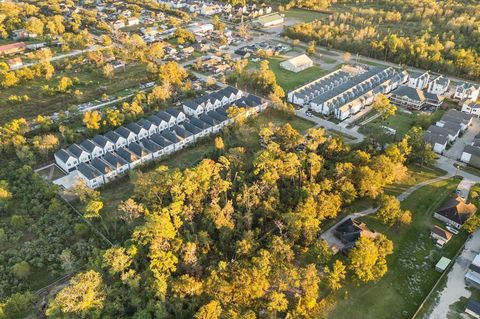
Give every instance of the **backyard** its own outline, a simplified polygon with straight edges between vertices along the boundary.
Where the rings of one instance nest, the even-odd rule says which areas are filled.
[[[385,234],[394,243],[394,253],[387,259],[389,269],[386,275],[378,281],[359,286],[353,283],[347,283],[338,295],[349,296],[338,302],[331,318],[410,318],[438,279],[441,274],[435,271],[434,266],[441,256],[452,257],[467,238],[463,232],[455,236],[441,251],[436,248],[433,240],[429,238],[430,228],[437,223],[432,217],[434,210],[446,199],[453,194],[459,182],[456,177],[425,186],[415,192],[402,203],[402,208],[410,210],[413,215],[412,225],[407,226],[390,228],[378,222],[374,216],[368,216],[361,219],[370,228]]]

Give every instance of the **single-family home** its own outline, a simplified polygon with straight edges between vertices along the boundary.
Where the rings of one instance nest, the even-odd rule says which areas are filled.
[[[155,115],[152,115],[147,118],[147,119],[155,125],[157,126],[157,133],[169,128],[169,123],[163,119]]]
[[[439,95],[445,95],[448,91],[450,83],[449,79],[441,75],[437,77],[432,81],[428,84],[427,92],[432,94]]]
[[[140,164],[141,164],[141,159],[136,155],[128,149],[124,147],[117,150],[117,154],[127,162],[128,164],[129,169],[133,169]]]
[[[140,160],[142,164],[143,163],[153,159],[153,157],[152,153],[145,148],[143,146],[136,142],[134,142],[128,145],[128,150],[135,154]]]
[[[177,124],[176,123],[176,118],[170,114],[164,111],[162,111],[158,113],[157,112],[156,116],[161,119],[165,121],[168,125],[169,130],[173,125]]]
[[[76,168],[79,163],[78,158],[66,150],[62,149],[61,149],[54,153],[54,157],[57,165],[65,171],[68,172],[72,171]]]
[[[446,127],[447,123],[445,123],[445,126],[441,127],[436,125],[432,125],[428,127],[426,131],[432,133],[443,136],[445,136],[448,138],[449,142],[451,142],[455,141],[458,136],[460,132],[460,128],[455,129]]]
[[[115,144],[107,138],[104,136],[100,135],[96,135],[92,140],[93,140],[93,142],[102,148],[104,154],[108,152],[111,152],[115,150]]]
[[[152,122],[146,119],[141,119],[137,121],[137,124],[146,130],[147,130],[148,134],[148,137],[158,132],[158,126]]]
[[[480,302],[477,301],[472,299],[469,299],[466,305],[465,309],[465,313],[466,313],[476,319],[480,319]]]
[[[185,144],[184,140],[181,139],[175,134],[171,132],[173,131],[167,130],[164,131],[159,134],[165,139],[170,142],[174,145],[174,150],[177,151],[183,148]]]
[[[411,72],[409,75],[408,83],[408,87],[415,89],[421,90],[425,89],[428,85],[430,81],[430,74],[427,72]]]
[[[163,153],[164,155],[168,155],[175,151],[175,144],[165,139],[160,133],[156,133],[150,137],[150,141],[151,140],[163,148]]]
[[[467,284],[474,287],[478,289],[480,289],[480,254],[477,254],[470,265],[465,275],[465,280]]]
[[[456,87],[455,93],[454,94],[454,98],[458,100],[463,100],[468,99],[474,101],[478,99],[480,92],[480,86],[478,86],[468,83],[459,83]]]
[[[19,43],[15,43],[3,45],[0,46],[0,56],[12,55],[15,54],[22,53],[26,48],[26,44],[23,42],[17,42]]]
[[[183,140],[185,146],[193,143],[194,142],[194,138],[193,134],[181,127],[177,125],[176,125],[172,127],[172,133],[176,134],[181,140]]]
[[[77,168],[78,176],[84,181],[87,186],[94,189],[104,184],[103,174],[96,169],[90,165],[85,163],[80,163]]]
[[[114,131],[110,131],[104,134],[104,136],[114,144],[114,148],[117,149],[124,147],[127,145],[127,141],[126,138],[125,138]]]
[[[86,139],[80,143],[80,146],[89,153],[92,159],[98,157],[102,156],[104,153],[104,152],[103,148],[98,145],[91,140],[90,139]]]
[[[475,214],[477,209],[475,205],[471,203],[467,204],[460,196],[456,196],[451,198],[444,202],[438,210],[434,213],[434,217],[458,229],[464,224],[466,220]]]
[[[129,165],[127,161],[126,161],[116,153],[114,152],[109,152],[104,155],[103,160],[116,170],[117,175],[123,174],[123,173],[129,169]]]
[[[443,102],[445,98],[445,96],[431,93],[427,92],[424,92],[425,102],[427,104],[435,107],[439,107]]]
[[[175,122],[177,125],[185,121],[186,117],[185,113],[178,109],[174,108],[169,108],[164,111],[169,114],[175,118]]]
[[[142,141],[142,146],[152,154],[152,158],[155,159],[161,157],[163,154],[163,148],[159,145],[150,139],[146,139]]]
[[[461,111],[465,113],[474,115],[476,116],[480,116],[480,103],[475,102],[477,101],[468,100],[464,100],[462,103],[462,107]]]
[[[452,233],[438,226],[434,226],[431,230],[431,232],[430,236],[436,240],[437,242],[437,246],[441,247],[445,244],[449,242],[453,235]]]
[[[424,136],[423,137],[424,141],[432,146],[432,150],[438,154],[442,154],[444,150],[445,150],[448,143],[448,137],[446,136],[430,132],[425,132]]]
[[[123,126],[120,126],[114,131],[121,136],[127,141],[127,145],[133,142],[137,141],[137,135],[129,129]]]
[[[280,63],[280,67],[289,71],[297,73],[307,69],[313,66],[313,62],[306,54],[302,54],[295,57],[293,57]]]
[[[336,237],[345,245],[343,249],[345,251],[350,249],[354,246],[356,241],[362,236],[367,236],[374,239],[378,234],[371,230],[367,228],[365,224],[349,218],[343,222],[335,228],[333,233],[335,237]]]
[[[69,153],[70,153],[78,159],[79,163],[83,163],[88,162],[91,160],[91,154],[84,149],[80,146],[76,144],[71,144],[67,149]]]
[[[107,183],[114,179],[117,175],[117,170],[109,164],[103,159],[99,158],[94,158],[91,163],[91,167],[92,166],[102,174],[104,183]]]
[[[133,122],[131,123],[130,123],[126,126],[128,130],[132,131],[137,137],[136,140],[139,141],[149,136],[149,131],[138,124]]]

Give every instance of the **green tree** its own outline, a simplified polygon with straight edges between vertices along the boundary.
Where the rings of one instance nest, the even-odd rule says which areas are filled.
[[[31,267],[29,263],[25,261],[21,261],[13,265],[12,270],[12,272],[15,276],[16,277],[20,279],[25,279],[29,277],[31,273]]]
[[[396,106],[392,104],[388,98],[385,95],[381,94],[376,97],[374,102],[372,106],[373,109],[379,113],[383,121],[394,115],[395,115],[397,108]]]
[[[331,270],[327,267],[325,267],[325,271],[327,278],[327,283],[328,287],[332,290],[337,290],[341,288],[341,283],[346,277],[346,267],[340,260],[336,260]]]
[[[381,222],[390,226],[394,225],[396,223],[402,223],[402,221],[408,223],[409,218],[404,214],[411,215],[410,211],[404,211],[401,209],[399,200],[395,197],[390,195],[381,195],[378,202],[379,206],[378,211],[377,209],[376,215]]]

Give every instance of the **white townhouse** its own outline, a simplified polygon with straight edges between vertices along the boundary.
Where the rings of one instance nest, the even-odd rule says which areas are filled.
[[[183,140],[185,146],[191,144],[195,141],[193,134],[181,127],[177,125],[175,125],[172,129],[172,133],[176,134],[181,140]]]
[[[128,150],[130,151],[134,154],[139,158],[141,163],[144,163],[153,159],[153,154],[141,145],[135,142],[130,144],[129,143]]]
[[[454,98],[458,100],[462,100],[466,99],[470,100],[475,101],[478,99],[480,92],[480,87],[472,84],[466,83],[459,83],[456,87]]]
[[[137,141],[137,136],[135,133],[123,126],[120,126],[114,131],[121,136],[127,141],[127,145],[133,142]]]
[[[444,150],[445,150],[448,143],[448,137],[446,136],[441,135],[429,132],[426,132],[423,137],[425,142],[430,144],[432,147],[433,151],[439,154],[442,154]]]
[[[90,165],[85,163],[80,163],[77,168],[78,176],[85,182],[87,186],[94,189],[104,184],[104,181],[103,174],[96,169]]]
[[[98,157],[103,156],[104,152],[103,148],[98,145],[90,140],[88,138],[80,143],[80,146],[89,153],[92,159]]]
[[[174,145],[174,150],[177,151],[183,148],[185,144],[184,140],[181,140],[181,139],[177,137],[177,135],[168,130],[161,132],[160,134],[164,139],[170,142]]]
[[[199,117],[200,120],[205,122],[211,126],[212,127],[212,131],[213,133],[217,133],[222,127],[221,122],[213,118],[208,114],[204,114]]]
[[[462,104],[462,109],[461,111],[465,113],[470,114],[477,116],[480,116],[480,103],[470,100],[464,100]]]
[[[165,155],[168,155],[174,152],[175,150],[175,145],[171,142],[165,139],[160,133],[155,133],[157,134],[152,135],[150,139],[155,143],[162,147],[164,156]]]
[[[126,127],[131,131],[137,136],[137,139],[135,140],[139,141],[149,136],[149,134],[148,130],[147,130],[138,124],[131,122],[133,123],[129,123]]]
[[[171,115],[168,113],[164,111],[162,111],[158,113],[157,112],[156,116],[161,119],[165,121],[168,125],[168,129],[169,129],[174,125],[176,124],[176,118]]]
[[[76,144],[71,144],[67,149],[69,153],[70,153],[78,159],[79,163],[83,163],[88,162],[91,160],[91,156],[89,152],[88,152],[78,145]]]
[[[453,109],[449,109],[442,117],[437,123],[436,125],[441,126],[442,126],[441,122],[447,121],[456,123],[460,124],[461,128],[462,131],[466,131],[471,124],[473,120],[473,115],[469,114]]]
[[[140,164],[141,164],[141,159],[136,155],[132,152],[130,151],[126,148],[121,148],[117,150],[117,154],[128,163],[128,165],[129,169],[133,169]]]
[[[149,139],[146,139],[142,141],[142,146],[150,152],[151,152],[153,159],[156,159],[162,156],[163,154],[163,148],[159,145],[153,141]]]
[[[212,102],[213,106],[213,110],[215,110],[221,107],[231,103],[228,96],[223,94],[221,91],[217,91],[210,94],[209,97]]]
[[[193,136],[194,141],[196,141],[200,138],[205,136],[205,131],[202,130],[196,126],[188,122],[184,122],[186,123],[183,123],[183,127],[186,131],[190,132]]]
[[[229,122],[229,118],[226,116],[217,111],[213,111],[207,114],[215,120],[219,122],[220,128],[221,128],[225,127],[228,123]]]
[[[64,170],[64,171],[69,172],[73,170],[78,166],[79,162],[77,158],[69,152],[63,149],[61,149],[54,153],[54,157],[57,165]]]
[[[408,81],[407,86],[412,88],[421,90],[425,89],[428,85],[430,81],[430,74],[427,72],[411,72]]]
[[[93,167],[100,172],[103,176],[103,183],[107,183],[114,179],[117,175],[117,170],[109,164],[103,159],[98,158],[94,158],[91,163],[92,168]]]
[[[185,113],[178,109],[174,108],[169,108],[164,111],[169,114],[175,118],[175,122],[177,125],[185,121],[186,120],[186,116]]]
[[[432,125],[425,131],[435,134],[447,137],[448,141],[451,142],[455,141],[458,136],[460,132],[460,130],[458,127],[457,129],[453,128],[441,127],[436,125]]]
[[[127,142],[126,138],[123,137],[114,131],[110,131],[104,134],[104,136],[114,144],[114,148],[117,149],[124,147],[127,145]]]
[[[101,147],[103,149],[103,153],[111,152],[115,150],[115,144],[107,138],[105,136],[99,135],[97,135],[92,139],[94,143]]]
[[[204,136],[210,135],[213,131],[212,125],[206,122],[196,118],[192,118],[189,123],[199,128],[204,132]]]
[[[450,81],[449,79],[441,75],[437,77],[432,81],[428,84],[427,92],[432,94],[439,95],[445,95],[449,89]]]
[[[228,86],[224,88],[218,91],[218,92],[222,94],[228,98],[230,103],[232,103],[237,100],[241,98],[244,96],[244,92],[236,88],[231,86]]]
[[[137,124],[146,130],[147,130],[148,134],[148,137],[158,132],[158,126],[152,122],[146,119],[141,119],[137,121]]]
[[[155,115],[152,115],[147,118],[147,119],[155,125],[157,126],[157,133],[161,132],[164,130],[169,128],[169,123],[163,119]]]
[[[129,169],[129,165],[127,161],[126,161],[117,154],[114,152],[109,152],[104,155],[103,160],[111,166],[116,170],[116,174],[118,175],[122,174]]]
[[[197,117],[204,113],[204,108],[201,103],[198,103],[197,99],[192,99],[184,102],[183,102],[182,106],[183,110],[187,115]]]

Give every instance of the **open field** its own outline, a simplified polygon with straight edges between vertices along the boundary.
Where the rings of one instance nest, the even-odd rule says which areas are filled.
[[[277,83],[287,92],[297,87],[313,80],[327,73],[327,71],[323,70],[317,66],[314,66],[306,70],[296,73],[286,70],[280,67],[280,63],[286,59],[278,57],[272,57],[267,59],[270,63],[269,64],[270,69],[275,73],[277,79]],[[248,67],[252,69],[258,67],[258,63],[252,62],[250,60]]]
[[[125,70],[117,70],[113,79],[107,80],[101,74],[101,70],[92,66],[83,66],[80,71],[57,71],[52,79],[47,80],[40,78],[32,80],[17,86],[0,90],[0,124],[19,117],[30,119],[40,115],[48,115],[62,110],[66,110],[71,106],[94,100],[100,98],[102,94],[120,96],[125,95],[126,90],[148,81],[149,76],[144,65],[128,65]],[[60,93],[51,95],[43,91],[42,87],[46,85],[52,87],[56,86],[60,78],[65,76],[71,78],[78,77],[80,84],[74,85],[73,90],[79,89],[83,93],[77,96],[67,93]],[[9,96],[14,95],[22,96],[26,94],[29,96],[29,101],[18,104],[9,104],[7,100]]]
[[[395,227],[390,228],[378,222],[374,216],[368,216],[362,219],[370,228],[385,234],[394,243],[394,253],[387,258],[389,270],[386,275],[377,282],[359,286],[349,283],[340,291],[340,295],[347,293],[349,297],[340,301],[332,314],[332,318],[410,318],[441,274],[435,271],[434,266],[441,256],[453,257],[466,238],[466,234],[462,233],[456,236],[441,250],[435,247],[434,241],[429,238],[430,227],[437,223],[432,216],[434,211],[444,200],[453,195],[459,181],[456,177],[423,187],[415,192],[402,203],[402,208],[410,210],[413,215],[413,220],[411,225],[399,228]]]
[[[390,186],[385,188],[385,194],[397,196],[405,191],[410,188],[422,182],[427,180],[436,178],[446,174],[446,172],[436,167],[432,167],[415,165],[408,166],[409,175],[403,180]]]
[[[316,12],[317,11],[308,10],[297,8],[293,8],[285,12],[285,18],[294,19],[304,22],[310,22],[314,20],[320,20],[328,17],[329,15],[328,13]]]

